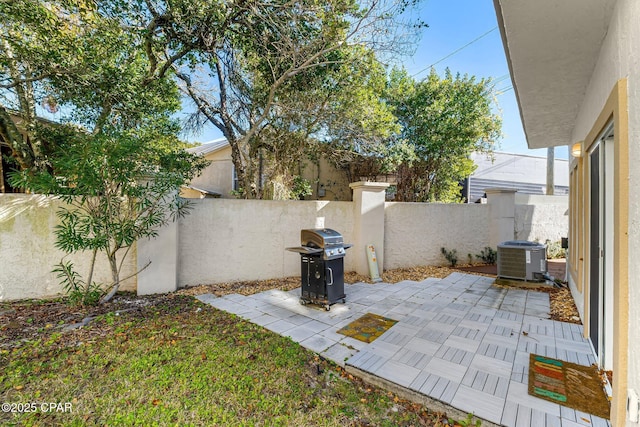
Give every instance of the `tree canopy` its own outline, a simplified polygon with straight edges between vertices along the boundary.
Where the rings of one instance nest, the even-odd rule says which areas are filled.
[[[83,276],[75,272],[72,263],[61,261],[56,270],[67,290],[81,302],[93,301],[95,296],[109,298],[118,290],[122,265],[128,251],[137,239],[151,236],[170,219],[185,212],[186,203],[178,197],[178,190],[205,166],[200,159],[185,152],[178,138],[180,127],[174,116],[180,107],[180,93],[172,75],[152,72],[152,62],[145,49],[145,32],[116,10],[122,6],[132,7],[133,3],[66,0],[43,2],[36,0],[0,0],[0,135],[13,163],[12,185],[38,193],[56,195],[68,204],[57,211],[61,223],[55,229],[57,247],[67,253],[90,251],[92,255],[89,271]],[[112,282],[101,284],[93,283],[93,272],[98,253],[105,255],[111,268]]]
[[[402,128],[401,137],[413,148],[413,159],[403,162],[397,169],[397,201],[430,201],[451,202],[460,201],[460,181],[469,176],[476,167],[470,157],[471,152],[490,152],[500,136],[501,118],[492,112],[491,80],[487,79],[476,80],[473,76],[453,75],[448,69],[442,78],[433,69],[426,79],[419,81],[414,80],[403,70],[396,70],[391,72],[388,99]]]

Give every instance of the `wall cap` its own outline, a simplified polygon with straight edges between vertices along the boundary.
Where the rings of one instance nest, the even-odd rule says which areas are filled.
[[[349,187],[354,190],[358,189],[363,188],[370,190],[383,190],[389,187],[390,183],[379,182],[359,181],[360,182],[349,183]]]
[[[507,188],[488,188],[483,191],[487,194],[496,194],[503,193],[510,194],[508,193],[514,194],[518,191],[517,189]]]

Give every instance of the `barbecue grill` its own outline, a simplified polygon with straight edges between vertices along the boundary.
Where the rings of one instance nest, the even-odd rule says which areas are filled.
[[[344,259],[346,250],[353,245],[344,243],[342,235],[333,229],[324,228],[320,229],[301,229],[301,246],[285,248],[289,251],[299,253],[301,257],[301,294],[300,303],[304,305],[310,303],[323,305],[328,312],[331,305],[339,301],[346,302],[346,297],[344,290]]]

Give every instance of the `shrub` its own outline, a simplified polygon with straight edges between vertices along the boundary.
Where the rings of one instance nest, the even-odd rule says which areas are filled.
[[[481,250],[480,254],[476,255],[477,258],[482,260],[484,263],[489,264],[495,264],[497,261],[497,251],[496,251],[492,248],[488,246]]]
[[[449,251],[443,247],[442,246],[441,251],[444,256],[450,264],[451,267],[455,267],[458,261],[457,252],[454,248],[450,251]]]
[[[566,258],[566,251],[561,245],[561,241],[551,242],[548,238],[545,242],[547,246],[547,258],[551,259]]]

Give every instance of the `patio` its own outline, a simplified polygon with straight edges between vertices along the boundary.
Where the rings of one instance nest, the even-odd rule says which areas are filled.
[[[609,421],[530,396],[527,391],[529,354],[534,353],[588,366],[595,362],[589,343],[583,337],[581,325],[548,320],[549,300],[547,293],[517,289],[508,289],[492,286],[493,278],[455,273],[444,279],[427,279],[421,282],[406,281],[395,284],[346,284],[347,303],[334,305],[328,312],[319,307],[299,305],[299,289],[287,292],[272,290],[249,296],[234,294],[218,298],[210,294],[198,296],[200,300],[222,310],[228,311],[277,333],[289,337],[303,346],[347,368],[443,404],[445,408],[471,413],[491,423],[508,426],[609,426]],[[367,312],[391,318],[399,321],[379,338],[368,344],[335,332]]]

